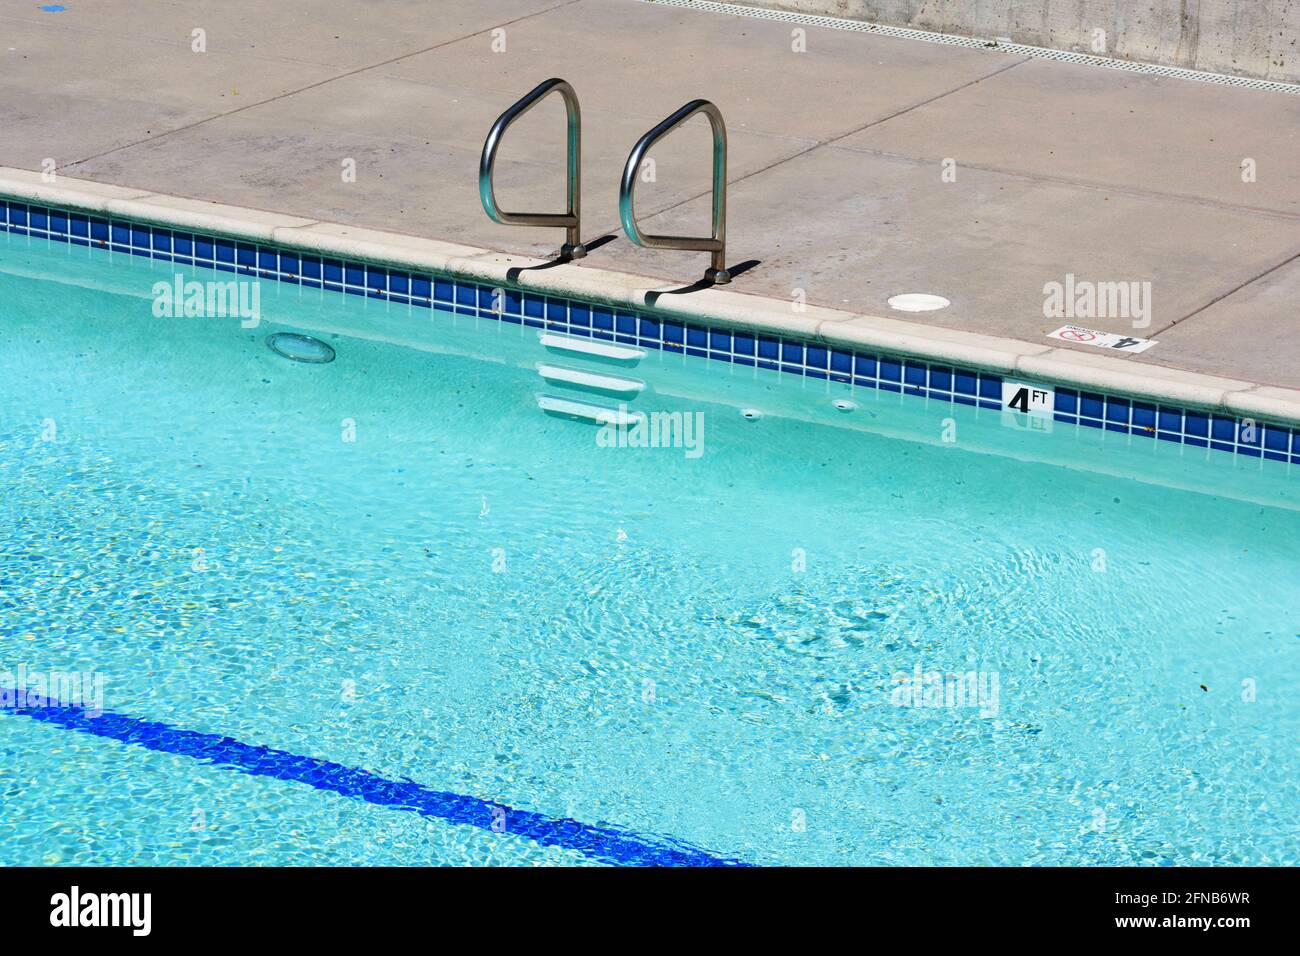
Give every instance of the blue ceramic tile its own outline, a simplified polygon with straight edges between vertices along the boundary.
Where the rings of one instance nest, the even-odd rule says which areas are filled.
[[[1149,432],[1154,431],[1156,426],[1156,410],[1155,406],[1147,403],[1133,402],[1132,407],[1131,422],[1134,427]]]
[[[1184,414],[1184,433],[1200,437],[1208,437],[1209,433],[1209,416],[1205,414],[1189,411]]]
[[[1213,416],[1212,420],[1211,437],[1220,442],[1231,443],[1237,439],[1237,425],[1235,419]]]
[[[1265,426],[1263,430],[1263,444],[1266,449],[1284,452],[1289,451],[1289,434],[1287,430],[1278,426]]]

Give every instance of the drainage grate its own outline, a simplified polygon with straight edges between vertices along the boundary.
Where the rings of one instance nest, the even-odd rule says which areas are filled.
[[[729,14],[801,25],[851,31],[970,48],[986,49],[1018,55],[1100,67],[1142,74],[1191,80],[1260,91],[1300,94],[1300,85],[1280,82],[1135,62],[1074,52],[1049,49],[991,39],[986,40],[869,23],[862,21],[743,6],[707,0],[641,0],[650,4],[692,9],[710,13]]]

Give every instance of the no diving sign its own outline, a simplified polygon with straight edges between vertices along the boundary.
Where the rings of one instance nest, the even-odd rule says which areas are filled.
[[[1077,344],[1082,344],[1100,348],[1131,353],[1140,353],[1159,343],[1154,340],[1146,339],[1089,329],[1074,325],[1067,325],[1047,334],[1047,337]]]

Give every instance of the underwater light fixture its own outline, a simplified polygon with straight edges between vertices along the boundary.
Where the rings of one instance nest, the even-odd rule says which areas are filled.
[[[278,332],[267,337],[266,345],[277,354],[294,361],[313,364],[325,364],[333,361],[336,356],[335,350],[328,344],[316,338],[298,333]]]

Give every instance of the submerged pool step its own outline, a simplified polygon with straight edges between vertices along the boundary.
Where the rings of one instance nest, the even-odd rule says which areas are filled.
[[[604,341],[550,332],[541,332],[538,339],[543,346],[549,350],[601,360],[634,365],[647,355],[644,349],[619,345]]]
[[[630,427],[644,416],[639,413],[620,408],[612,408],[587,402],[540,394],[536,396],[538,406],[547,414],[604,425],[613,425],[617,427]]]
[[[613,396],[627,398],[635,396],[645,388],[645,382],[637,379],[592,372],[546,363],[537,363],[537,369],[542,378],[552,384],[563,385]]]

